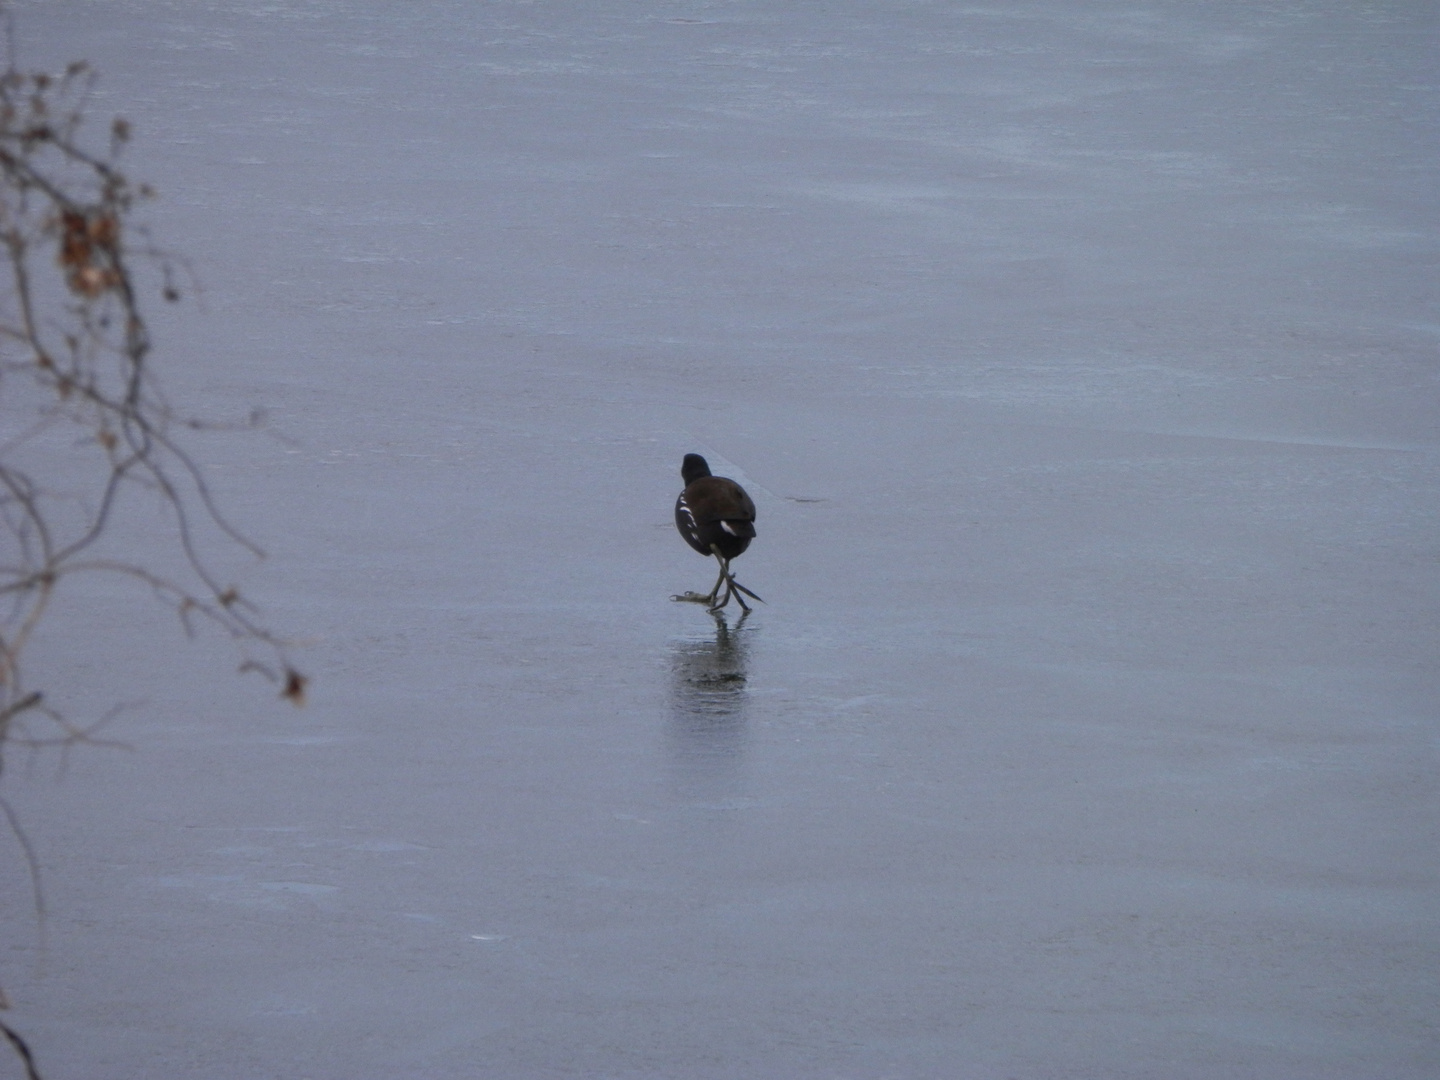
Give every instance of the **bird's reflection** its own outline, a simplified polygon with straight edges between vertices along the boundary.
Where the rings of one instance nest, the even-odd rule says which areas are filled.
[[[676,643],[672,653],[671,717],[668,739],[675,779],[685,797],[735,795],[734,786],[744,748],[748,635],[744,628],[746,614],[731,624],[723,613],[714,613],[714,636]]]

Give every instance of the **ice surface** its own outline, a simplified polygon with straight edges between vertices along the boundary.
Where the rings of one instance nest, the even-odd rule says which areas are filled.
[[[26,63],[90,59],[104,76],[94,108],[134,122],[129,168],[162,191],[149,217],[162,244],[191,257],[205,294],[183,310],[155,309],[158,356],[173,396],[212,417],[265,405],[283,439],[213,436],[196,444],[228,509],[272,554],[229,569],[305,647],[314,700],[296,712],[234,674],[224,642],[190,643],[128,590],[72,594],[32,661],[77,718],[138,700],[107,729],[131,748],[13,762],[5,786],[43,860],[50,918],[37,934],[20,852],[4,847],[4,985],[49,1077],[1145,1078],[1420,1078],[1440,1073],[1437,853],[1437,386],[1434,6],[1407,2],[782,3],[588,0],[582,4],[26,0],[13,5]],[[714,580],[669,518],[688,450],[748,486],[760,535],[735,570],[769,602],[738,628],[666,598]]]

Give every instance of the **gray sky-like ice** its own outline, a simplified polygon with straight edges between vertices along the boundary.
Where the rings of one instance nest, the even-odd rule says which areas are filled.
[[[111,582],[77,586],[48,622],[31,670],[79,720],[131,703],[105,730],[128,747],[11,761],[4,786],[42,860],[49,915],[38,933],[20,849],[0,845],[5,988],[49,1078],[454,1078],[1417,1080],[1440,1073],[1437,726],[1437,346],[1437,7],[1413,2],[1061,2],[485,2],[22,0],[12,5],[23,66],[89,59],[102,74],[93,112],[134,123],[126,167],[161,192],[144,214],[160,244],[189,258],[202,292],[177,309],[152,304],[158,366],[173,399],[218,420],[264,405],[276,435],[197,435],[192,443],[230,516],[270,552],[259,565],[209,537],[211,554],[291,637],[315,686],[304,711],[278,703],[219,640],[188,641],[145,596]],[[668,599],[715,576],[673,530],[681,455],[694,450],[746,485],[758,505],[758,539],[734,567],[767,602],[741,624]]]

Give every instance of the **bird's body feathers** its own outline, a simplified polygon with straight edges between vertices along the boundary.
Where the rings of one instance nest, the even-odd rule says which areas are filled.
[[[686,454],[681,471],[685,486],[675,505],[676,526],[682,537],[695,550],[703,555],[717,557],[721,566],[721,575],[709,596],[688,593],[676,599],[689,599],[714,605],[722,583],[726,586],[725,599],[717,607],[723,607],[733,594],[745,610],[749,610],[739,592],[760,599],[736,583],[729,571],[729,561],[744,552],[756,535],[755,526],[756,509],[752,500],[740,485],[728,478],[713,476],[705,459],[698,454]]]

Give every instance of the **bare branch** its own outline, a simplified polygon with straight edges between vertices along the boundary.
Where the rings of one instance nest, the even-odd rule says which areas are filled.
[[[26,1080],[42,1080],[41,1076],[37,1069],[33,1055],[27,1043],[16,1031],[7,1024],[0,1022],[0,1032],[11,1045],[25,1068]]]
[[[15,64],[9,17],[0,0],[0,27],[7,49],[0,79],[0,430],[0,765],[2,776],[8,747],[59,749],[62,765],[73,747],[102,744],[95,733],[117,710],[88,725],[74,724],[47,693],[26,686],[24,656],[55,598],[78,575],[102,574],[135,580],[175,613],[187,635],[206,625],[234,639],[243,654],[241,670],[262,672],[293,704],[303,704],[308,680],[287,660],[286,643],[268,629],[234,586],[226,585],[209,552],[216,543],[258,558],[265,553],[224,515],[203,471],[184,444],[187,433],[225,427],[178,414],[168,402],[149,361],[153,344],[132,270],[133,259],[159,270],[162,300],[178,300],[177,276],[200,292],[189,264],[157,247],[132,212],[153,193],[144,185],[133,187],[118,162],[133,133],[127,121],[116,117],[96,139],[84,134],[96,74],[84,63],[71,64],[60,76],[22,72]],[[143,496],[161,501],[163,534],[173,533],[172,547],[157,543],[140,558],[116,545],[116,519]],[[10,804],[0,794],[0,809],[29,866],[37,916],[44,918],[39,861]],[[0,1029],[33,1080],[39,1080],[30,1049],[18,1034],[2,1023]],[[56,431],[73,424],[80,437],[65,444]],[[245,426],[259,428],[264,417],[256,412]]]

